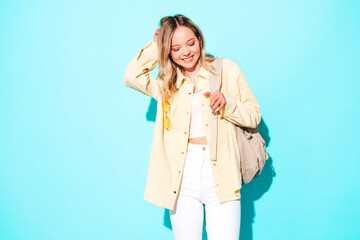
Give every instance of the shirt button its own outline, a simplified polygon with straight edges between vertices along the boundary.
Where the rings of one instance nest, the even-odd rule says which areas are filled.
[[[176,194],[176,191],[174,191],[174,194]]]
[[[204,106],[204,104],[201,105]]]
[[[186,135],[187,133],[185,130],[184,134]]]
[[[216,163],[214,163],[213,166],[216,166]]]
[[[219,184],[216,184],[217,187],[219,187]]]
[[[208,124],[205,124],[205,126],[208,126]]]
[[[202,147],[202,150],[205,151],[206,149],[206,147]]]
[[[181,154],[184,154],[184,152],[181,152]]]
[[[191,92],[189,92],[189,95],[191,95]]]
[[[182,172],[179,170],[178,173],[179,174]]]
[[[199,89],[199,92],[203,91],[201,90],[203,89]]]

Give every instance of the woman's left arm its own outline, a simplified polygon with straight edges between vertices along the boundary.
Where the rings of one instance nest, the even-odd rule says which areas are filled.
[[[226,102],[225,106],[219,110],[220,116],[229,121],[240,126],[252,128],[256,128],[260,122],[261,118],[260,107],[251,90],[240,68],[237,64],[232,61],[228,59],[223,59],[222,66],[222,85],[228,89],[222,91],[225,98]]]

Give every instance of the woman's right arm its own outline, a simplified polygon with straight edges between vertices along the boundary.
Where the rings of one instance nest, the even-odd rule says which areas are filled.
[[[160,94],[158,81],[149,75],[149,72],[155,68],[158,62],[158,50],[157,43],[151,40],[149,40],[143,48],[139,52],[135,58],[129,63],[125,71],[124,82],[125,86],[129,87],[141,92],[154,98],[158,101]]]

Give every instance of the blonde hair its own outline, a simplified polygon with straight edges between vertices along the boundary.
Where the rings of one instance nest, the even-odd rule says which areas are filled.
[[[198,63],[208,71],[212,72],[212,66],[209,64],[215,59],[212,55],[205,53],[205,43],[203,35],[198,27],[188,18],[180,14],[173,16],[169,16],[163,17],[160,21],[160,28],[158,36],[158,49],[159,57],[158,55],[159,68],[158,79],[163,81],[161,92],[162,97],[164,101],[169,101],[172,97],[178,90],[176,86],[177,73],[176,68],[183,70],[183,68],[174,62],[171,57],[171,42],[173,34],[178,26],[183,26],[187,27],[192,30],[199,41],[200,49],[200,55]]]

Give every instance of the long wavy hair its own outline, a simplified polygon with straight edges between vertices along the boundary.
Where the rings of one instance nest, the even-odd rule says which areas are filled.
[[[203,35],[199,28],[188,18],[180,14],[173,16],[169,16],[163,17],[160,21],[160,28],[158,36],[158,44],[159,54],[158,58],[159,66],[159,72],[157,78],[163,81],[161,92],[162,97],[164,101],[170,101],[172,97],[178,90],[176,86],[177,73],[176,68],[178,68],[183,72],[183,68],[172,60],[171,53],[171,43],[172,37],[175,31],[179,26],[183,26],[187,27],[192,30],[199,41],[200,49],[200,55],[198,63],[208,71],[213,72],[212,66],[209,64],[215,59],[212,55],[205,53],[205,43]]]

